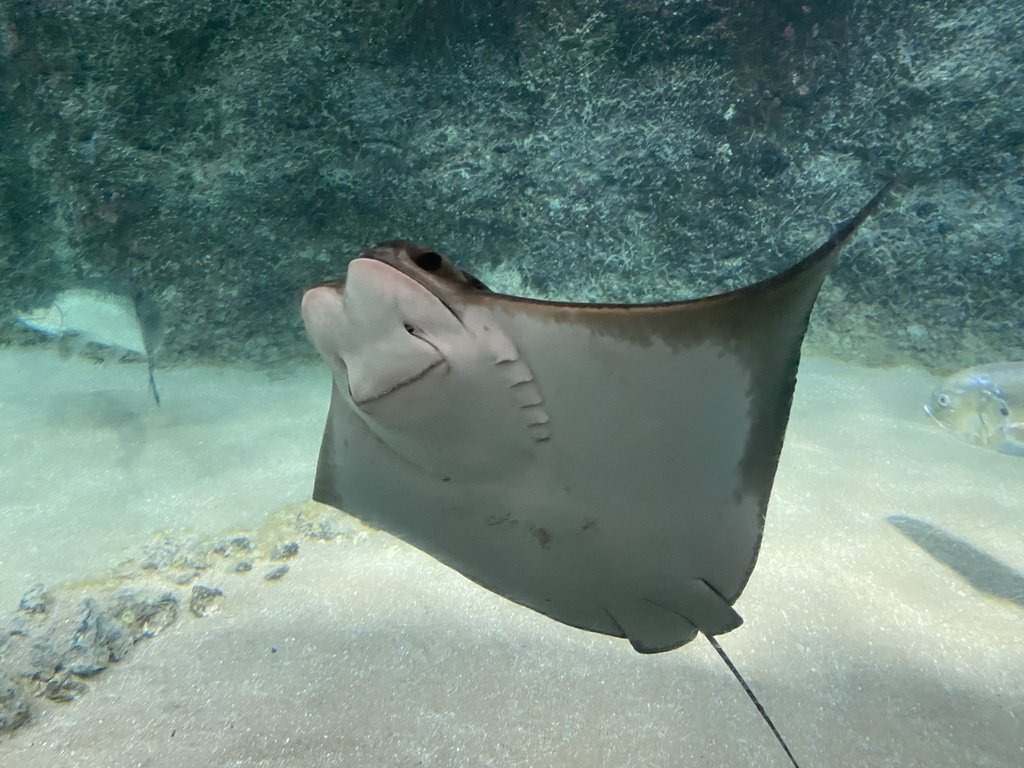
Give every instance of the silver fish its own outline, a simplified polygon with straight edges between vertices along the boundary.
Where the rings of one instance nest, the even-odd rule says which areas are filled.
[[[1024,361],[983,365],[963,370],[948,378],[933,390],[925,411],[944,427],[962,439],[978,446],[988,448],[1004,454],[1024,456]]]
[[[81,287],[61,291],[56,295],[50,305],[15,314],[16,319],[29,328],[62,339],[69,339],[72,346],[70,354],[77,354],[86,343],[93,343],[146,356],[148,364],[150,389],[155,401],[159,406],[160,398],[154,380],[155,355],[163,337],[164,327],[159,308],[146,293],[134,290],[112,291]]]

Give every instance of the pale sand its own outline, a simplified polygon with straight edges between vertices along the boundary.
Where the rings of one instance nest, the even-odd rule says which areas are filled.
[[[68,705],[37,703],[34,721],[0,742],[0,765],[36,768],[67,766],[581,766],[786,766],[787,760],[743,693],[705,642],[653,657],[639,656],[622,641],[575,631],[497,597],[380,532],[324,544],[306,540],[283,580],[267,584],[258,570],[217,583],[226,593],[220,611],[202,620],[187,616],[97,678],[81,701]],[[938,431],[920,409],[935,380],[914,370],[867,371],[821,360],[806,360],[758,567],[737,607],[747,624],[721,639],[785,736],[802,766],[1024,766],[1024,607],[984,594],[885,523],[887,515],[907,515],[937,526],[1024,573],[1024,460],[978,450]],[[281,382],[232,371],[172,371],[161,377],[167,412],[144,416],[144,448],[117,453],[117,433],[94,427],[65,428],[64,441],[79,447],[77,465],[55,442],[53,427],[41,427],[60,400],[45,393],[54,373],[35,353],[19,353],[17,368],[37,381],[36,393],[21,392],[17,437],[3,436],[4,486],[22,476],[18,499],[0,499],[4,581],[23,574],[22,549],[33,549],[34,575],[46,579],[111,561],[154,528],[186,525],[212,533],[235,525],[256,526],[269,510],[307,494],[329,385],[319,371],[301,371]],[[227,395],[217,382],[252,389],[250,396]],[[143,376],[120,389],[138,388],[138,412],[144,412]],[[32,519],[63,503],[32,536]],[[87,556],[75,550],[81,536],[94,548]],[[4,395],[0,417],[13,413],[10,396]],[[117,367],[87,372],[125,376]]]
[[[116,564],[125,552],[164,528],[186,528],[211,537],[232,527],[258,528],[269,515],[289,503],[308,497],[330,389],[329,373],[312,367],[270,379],[266,373],[225,368],[188,368],[156,372],[163,405],[157,408],[148,391],[145,365],[97,365],[77,359],[61,361],[51,351],[3,350],[0,361],[0,543],[0,616],[34,581],[57,582],[98,573]]]

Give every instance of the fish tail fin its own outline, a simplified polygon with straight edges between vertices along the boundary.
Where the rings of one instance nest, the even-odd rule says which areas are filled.
[[[149,359],[148,366],[149,387],[155,402],[159,406],[161,403],[159,393],[155,383],[155,379],[154,375],[155,369],[153,361]]]

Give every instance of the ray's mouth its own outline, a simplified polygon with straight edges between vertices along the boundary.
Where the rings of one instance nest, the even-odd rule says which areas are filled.
[[[419,381],[428,375],[432,371],[441,366],[447,364],[443,358],[433,363],[418,373],[394,384],[380,391],[368,396],[358,399],[351,393],[351,387],[349,387],[349,395],[356,407],[362,409],[367,405],[377,402],[393,393]]]

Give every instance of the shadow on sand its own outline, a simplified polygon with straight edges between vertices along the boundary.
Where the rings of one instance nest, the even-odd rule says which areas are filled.
[[[1024,575],[961,539],[932,524],[906,516],[890,516],[885,519],[901,533],[923,549],[934,558],[962,576],[975,588],[988,594],[1011,602],[1024,609]]]

